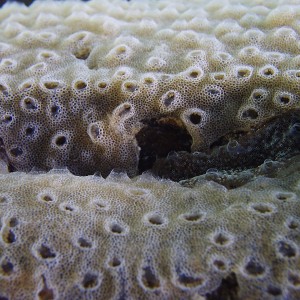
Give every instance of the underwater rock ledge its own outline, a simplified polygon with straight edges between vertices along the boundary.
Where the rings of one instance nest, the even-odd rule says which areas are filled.
[[[167,178],[177,181],[182,180],[201,175],[206,173],[227,171],[232,173],[236,172],[245,171],[259,166],[265,161],[283,161],[300,153],[300,115],[299,111],[295,111],[283,114],[281,116],[272,118],[257,128],[250,128],[247,130],[236,132],[230,132],[215,142],[207,152],[198,152],[190,153],[186,151],[175,152],[169,153],[165,158],[155,155],[156,159],[150,169],[156,176]],[[156,147],[161,151],[163,144]],[[177,144],[181,143],[178,140]]]

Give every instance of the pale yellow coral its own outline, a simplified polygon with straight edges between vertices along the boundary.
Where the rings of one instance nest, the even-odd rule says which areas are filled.
[[[183,124],[193,139],[192,150],[201,150],[229,131],[257,125],[272,116],[299,109],[300,56],[299,29],[300,2],[296,0],[280,1],[155,1],[93,1],[86,3],[75,1],[38,1],[28,8],[10,3],[0,10],[0,137],[9,162],[18,169],[27,171],[34,167],[45,169],[67,166],[75,173],[90,174],[97,170],[106,176],[113,167],[136,175],[139,151],[135,135],[144,126],[143,119],[171,119]],[[158,179],[146,174],[131,179],[126,175],[113,172],[105,179],[95,176],[77,177],[67,171],[53,170],[48,173],[16,173],[0,174],[0,299],[217,299],[223,295],[236,299],[300,299],[300,206],[299,156],[278,165],[272,176],[254,176],[247,184],[230,190],[211,180],[212,174],[179,183]],[[6,173],[7,168],[1,164],[1,170]]]
[[[133,179],[121,174],[113,173],[106,179],[94,176],[77,177],[66,171],[54,170],[48,173],[25,174],[18,172],[0,176],[1,253],[0,268],[0,296],[12,299],[191,299],[197,295],[207,296],[218,289],[225,278],[233,280],[231,287],[235,299],[271,299],[275,296],[287,299],[298,299],[300,295],[300,262],[299,257],[300,203],[299,156],[290,161],[279,165],[280,170],[276,179],[260,176],[244,186],[229,190],[223,186],[201,177],[181,184],[165,180],[156,179],[146,174]]]
[[[191,0],[184,3],[180,1],[137,1],[127,2],[106,0],[85,3],[74,1],[55,2],[49,1],[37,1],[28,8],[13,4],[6,5],[0,12],[0,58],[0,114],[1,120],[0,133],[9,162],[18,170],[29,171],[33,167],[48,171],[51,167],[67,166],[75,174],[92,174],[97,170],[106,176],[114,167],[134,175],[137,171],[139,149],[135,135],[144,125],[145,120],[158,119],[167,116],[180,120],[192,138],[192,151],[204,150],[218,138],[231,130],[241,130],[262,122],[275,115],[299,108],[300,49],[298,20],[300,13],[298,1],[270,1],[263,4],[259,1],[227,1],[223,3]]]

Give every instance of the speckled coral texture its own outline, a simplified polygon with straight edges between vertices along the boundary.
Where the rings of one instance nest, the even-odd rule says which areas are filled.
[[[93,1],[86,2],[75,1],[37,1],[29,7],[8,3],[0,11],[0,148],[1,152],[0,203],[0,299],[235,299],[300,299],[299,243],[300,239],[300,156],[276,161],[268,160],[254,169],[229,171],[210,169],[206,174],[178,183],[146,173],[137,176],[140,150],[136,135],[148,124],[170,124],[190,137],[190,151],[198,155],[200,151],[208,151],[225,135],[252,130],[251,138],[255,139],[253,128],[260,128],[268,121],[299,113],[300,48],[299,37],[300,5],[299,1],[121,1]],[[294,145],[299,137],[297,121],[284,123],[284,141],[291,137]]]
[[[233,1],[221,2],[189,1],[185,3],[178,1],[109,1],[71,2],[36,1],[30,8],[8,3],[0,12],[0,59],[0,135],[7,160],[16,170],[29,171],[34,167],[46,171],[54,167],[67,167],[76,175],[89,175],[98,171],[107,176],[112,169],[127,171],[131,176],[136,176],[140,149],[136,140],[136,134],[145,126],[145,120],[168,118],[187,131],[192,140],[191,151],[204,151],[219,138],[230,131],[246,130],[254,126],[259,126],[270,118],[299,108],[299,8],[296,1],[269,1],[264,5],[255,1]]]

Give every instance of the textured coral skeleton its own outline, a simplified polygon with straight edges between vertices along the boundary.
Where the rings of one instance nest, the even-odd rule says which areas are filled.
[[[92,1],[86,3],[78,1],[36,1],[29,7],[9,3],[0,10],[0,149],[1,157],[0,198],[0,299],[290,299],[300,299],[300,157],[300,98],[300,4],[299,0],[277,1],[178,1]],[[153,176],[150,170],[163,177],[184,181],[177,182]]]

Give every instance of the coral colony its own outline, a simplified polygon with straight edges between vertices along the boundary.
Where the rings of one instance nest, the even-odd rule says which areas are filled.
[[[1,156],[0,193],[0,300],[39,299],[201,299],[205,300],[274,299],[300,300],[300,35],[300,0],[268,1],[235,0],[221,1],[187,0],[138,1],[104,0],[84,1],[35,1],[30,7],[9,2],[0,9],[0,152]]]

